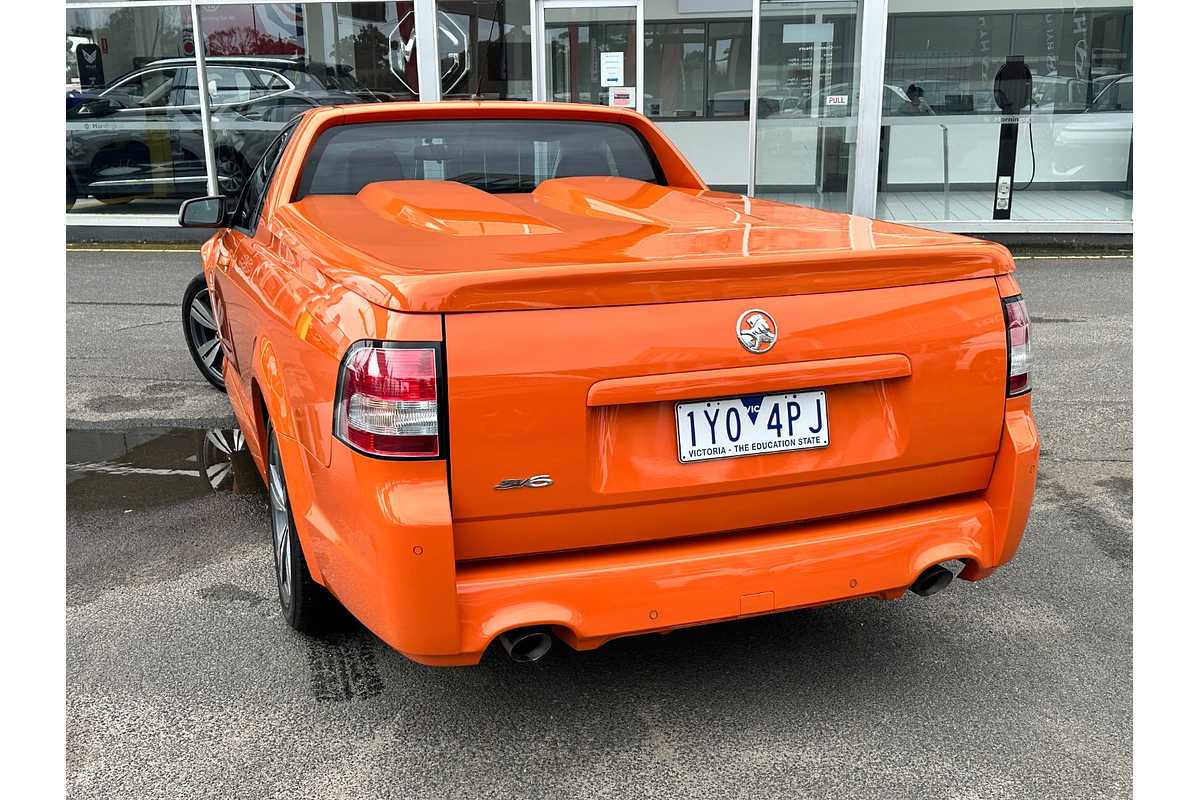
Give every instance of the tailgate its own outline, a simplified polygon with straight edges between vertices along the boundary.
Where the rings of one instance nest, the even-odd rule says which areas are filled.
[[[981,489],[987,484],[1000,435],[1007,368],[1002,308],[993,278],[904,287],[706,302],[446,315],[451,487],[457,557],[470,559],[609,545],[738,530],[844,514]],[[824,391],[828,446],[685,462],[677,439],[677,402],[797,391]],[[751,353],[740,344],[735,329],[740,316],[749,309],[763,309],[775,319],[778,340],[766,353]],[[496,489],[502,481],[521,481],[535,476],[550,477],[519,488]]]

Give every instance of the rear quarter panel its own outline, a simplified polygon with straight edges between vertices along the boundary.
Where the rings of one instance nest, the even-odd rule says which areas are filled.
[[[331,455],[334,396],[340,360],[351,343],[364,338],[441,340],[441,326],[439,317],[397,313],[380,308],[325,275],[317,258],[304,246],[275,209],[288,202],[311,140],[312,115],[301,122],[284,152],[264,200],[264,210],[255,234],[244,238],[237,254],[250,323],[245,344],[250,356],[239,377],[246,401],[252,402],[258,390],[279,433],[292,438],[320,464],[328,467]],[[326,109],[334,117],[338,111]]]
[[[293,438],[322,465],[330,464],[334,398],[341,357],[352,343],[362,339],[441,340],[441,325],[439,316],[402,314],[374,306],[345,287],[326,278],[303,253],[290,245],[288,232],[268,223],[242,244],[239,255],[254,322],[252,354],[242,379],[244,392],[252,398],[255,390],[260,391],[279,433]]]
[[[227,387],[241,423],[257,446],[255,457],[261,471],[265,463],[265,411],[275,428],[301,545],[314,578],[330,587],[361,618],[369,618],[373,608],[369,595],[360,596],[367,575],[373,575],[380,552],[380,534],[387,538],[387,529],[369,530],[324,524],[342,504],[353,500],[354,492],[346,491],[317,499],[316,488],[331,465],[333,449],[342,446],[333,440],[333,411],[340,361],[350,344],[361,339],[442,340],[439,316],[402,314],[381,309],[321,275],[301,252],[288,245],[288,233],[264,220],[255,236],[243,242],[238,251],[238,270],[244,282],[241,315],[248,321],[240,374],[232,374],[227,359]],[[378,486],[380,491],[396,491],[412,474],[392,462],[378,462],[381,468],[370,476],[348,476],[352,482]],[[392,481],[381,483],[377,477],[388,467],[394,473]]]

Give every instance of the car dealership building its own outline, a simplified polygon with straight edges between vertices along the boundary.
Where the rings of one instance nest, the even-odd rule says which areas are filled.
[[[67,2],[67,225],[172,226],[182,197],[237,192],[272,138],[294,114],[314,106],[356,102],[494,99],[596,103],[637,108],[658,124],[714,188],[954,231],[981,233],[1130,233],[1132,228],[1132,4],[1082,1],[1059,7],[1035,0],[420,0],[413,2],[110,2]]]

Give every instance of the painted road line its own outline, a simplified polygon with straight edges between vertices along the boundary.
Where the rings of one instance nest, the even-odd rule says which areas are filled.
[[[200,248],[160,248],[82,247],[66,246],[66,252],[108,252],[131,253],[198,253]],[[1132,252],[1123,254],[1097,254],[1075,255],[1020,255],[1014,256],[1014,260],[1127,260],[1133,257]]]
[[[1102,255],[1098,254],[1080,255],[1051,255],[1029,256],[1014,256],[1014,260],[1128,260],[1133,258],[1133,253],[1127,253],[1123,254],[1106,254]]]
[[[111,253],[115,252],[126,253],[199,253],[199,248],[151,248],[105,247],[78,247],[66,246],[66,252],[107,252]]]

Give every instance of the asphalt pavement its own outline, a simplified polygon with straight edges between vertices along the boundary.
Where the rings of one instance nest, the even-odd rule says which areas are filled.
[[[66,358],[67,396],[67,422],[69,427],[136,427],[148,425],[216,426],[234,424],[226,397],[209,386],[196,368],[185,347],[182,323],[182,298],[188,282],[201,271],[199,255],[196,251],[153,251],[141,249],[69,250],[67,254]]]
[[[351,620],[323,639],[306,638],[285,626],[277,610],[262,486],[237,441],[225,398],[202,381],[183,347],[178,301],[199,261],[195,253],[68,252],[67,687],[67,788],[69,797],[258,797],[916,798],[1127,798],[1131,791],[1132,266],[1129,259],[1022,259],[1018,274],[1034,320],[1035,408],[1044,443],[1038,494],[1022,548],[1012,563],[981,583],[956,582],[936,597],[848,603],[611,642],[596,651],[577,653],[560,646],[538,664],[518,665],[492,650],[477,668],[435,669],[409,663]]]

